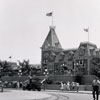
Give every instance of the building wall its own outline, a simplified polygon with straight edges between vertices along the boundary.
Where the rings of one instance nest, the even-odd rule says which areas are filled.
[[[69,75],[67,74],[72,75],[70,74],[74,75],[79,73],[83,73],[84,75],[91,74],[91,60],[93,57],[94,56],[100,56],[100,50],[98,50],[96,45],[88,42],[81,42],[78,47],[79,48],[69,49],[66,50],[62,49],[62,48],[55,32],[55,28],[54,27],[50,27],[50,30],[48,34],[46,39],[45,39],[44,43],[41,48],[41,58],[42,72],[45,76],[46,74],[55,75]]]
[[[42,50],[42,56],[41,61],[42,59],[41,63],[42,61],[42,73],[46,72],[45,71],[46,68],[48,72],[48,74],[61,75],[69,75],[67,74],[72,75],[70,74],[74,75],[78,73],[84,73],[82,74],[87,75],[91,74],[91,68],[93,67],[91,63],[91,59],[95,56],[93,55],[97,56],[99,55],[96,55],[97,50],[96,46],[90,43],[91,44],[87,43],[80,43],[79,47],[76,49],[72,49],[68,50],[70,49],[64,50],[59,49],[55,48],[57,49],[51,49],[53,48],[46,50]]]

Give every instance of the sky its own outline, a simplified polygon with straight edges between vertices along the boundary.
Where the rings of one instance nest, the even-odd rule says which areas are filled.
[[[100,47],[100,0],[0,0],[0,60],[14,61],[17,62],[17,60],[23,61],[23,59],[29,59],[31,64],[39,64],[41,61],[41,51],[40,47],[41,47],[49,31],[49,26],[51,25],[52,19],[51,17],[46,16],[46,13],[53,11],[53,21],[54,25],[56,28],[55,30],[63,49],[76,48],[79,46],[80,42],[88,41],[88,33],[84,31],[84,28],[88,28],[89,26],[89,42],[96,44],[99,49]],[[9,56],[11,56],[10,60]]]

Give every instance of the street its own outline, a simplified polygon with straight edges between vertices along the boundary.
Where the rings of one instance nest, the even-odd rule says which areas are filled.
[[[74,93],[70,92],[55,91],[50,90],[52,91],[48,90],[44,91],[37,92],[39,91],[29,91],[15,90],[4,90],[3,94],[1,91],[0,96],[0,100],[93,100],[92,95],[89,91],[89,93],[83,92],[85,93],[79,92],[80,93],[72,92]]]
[[[6,89],[8,90],[4,89],[4,92],[0,92],[0,100],[36,100],[42,98],[40,99],[45,98],[47,98],[51,96],[52,95],[48,95],[48,94],[36,91],[28,91],[18,90],[14,90]]]
[[[54,99],[48,98],[50,99],[45,99],[46,100],[93,100],[91,92],[87,93],[89,92],[78,92],[80,93],[74,92],[60,92],[62,91],[54,92],[50,92],[52,91],[48,92],[47,91],[45,92],[53,96]],[[41,99],[41,100],[45,100],[43,99]]]

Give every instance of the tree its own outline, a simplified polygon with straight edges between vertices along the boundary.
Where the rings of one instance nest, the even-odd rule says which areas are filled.
[[[83,83],[83,73],[78,73],[75,77],[75,82],[79,82],[77,83],[81,84]]]
[[[22,70],[22,75],[30,75],[31,69],[29,62],[29,60],[23,60],[23,62],[18,61],[19,63],[20,68],[18,69]]]
[[[98,76],[100,79],[100,58],[98,57],[94,57],[92,60],[93,67],[92,68],[92,72],[90,72],[94,75]]]
[[[0,69],[1,73],[0,74],[2,74],[2,76],[8,75],[11,74],[9,75],[13,74],[10,72],[12,72],[11,63],[6,61],[0,61]]]

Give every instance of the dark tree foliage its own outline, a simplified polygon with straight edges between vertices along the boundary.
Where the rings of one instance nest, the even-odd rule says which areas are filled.
[[[13,75],[12,71],[13,72],[11,67],[11,63],[6,61],[0,61],[0,75],[3,76],[12,76]]]
[[[100,58],[98,57],[94,57],[92,60],[93,67],[92,68],[92,74],[93,74],[99,77],[100,79]]]
[[[75,77],[75,82],[79,82],[77,83],[82,84],[83,74],[82,73],[78,73]]]
[[[23,77],[25,75],[37,75],[38,73],[37,74],[38,70],[38,69],[34,67],[31,66],[29,62],[29,60],[23,60],[23,62],[18,61],[19,63],[20,68],[19,68],[22,72]],[[39,73],[40,73],[40,72],[39,71]]]
[[[34,67],[31,65],[30,66],[29,60],[23,60],[22,62],[18,60],[18,64],[19,62],[18,66],[17,63],[5,61],[1,61],[0,59],[0,77],[3,76],[13,76],[22,75],[20,76],[24,75],[22,76],[35,75],[40,75],[41,73],[40,69],[38,69]],[[14,65],[17,67],[14,71],[13,69],[14,67],[13,66]]]
[[[29,75],[30,74],[31,68],[29,64],[29,60],[23,60],[23,62],[18,61],[19,63],[20,68],[18,68],[22,71],[22,75]]]

